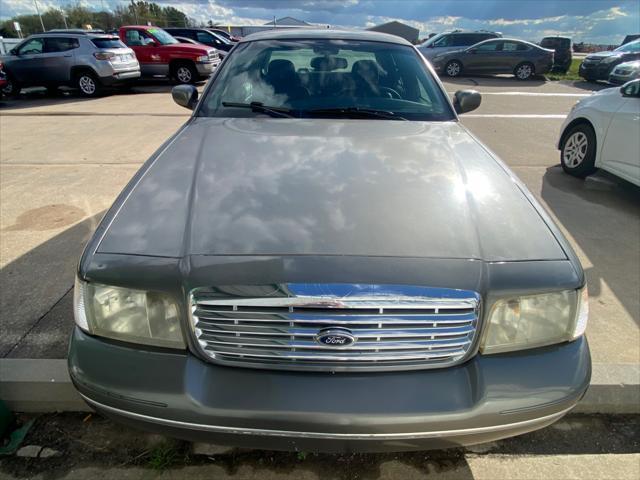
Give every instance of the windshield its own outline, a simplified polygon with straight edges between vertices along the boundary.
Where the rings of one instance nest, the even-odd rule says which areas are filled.
[[[209,31],[209,33],[210,33],[220,40],[222,42],[228,45],[232,43],[229,39],[224,36],[221,32],[217,31]]]
[[[444,33],[440,33],[430,38],[424,42],[421,46],[428,46],[434,43],[440,39],[444,36],[448,34]]]
[[[426,67],[420,56],[409,46],[378,42],[322,39],[318,40],[264,40],[238,44],[225,62],[202,101],[199,116],[242,117],[260,115],[333,118],[358,117],[430,121],[454,120],[455,115],[441,88]]]
[[[637,40],[621,46],[615,49],[614,51],[629,52],[640,52],[640,40]]]
[[[159,42],[163,45],[175,44],[180,42],[164,30],[157,28],[149,28],[148,30],[156,39]]]

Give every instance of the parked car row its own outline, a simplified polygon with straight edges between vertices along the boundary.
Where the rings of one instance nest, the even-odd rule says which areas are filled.
[[[3,95],[16,96],[23,87],[42,86],[53,91],[60,86],[69,86],[77,88],[82,96],[98,96],[104,87],[129,85],[140,77],[158,77],[169,78],[178,83],[191,83],[209,77],[221,61],[220,51],[229,51],[233,43],[225,39],[225,46],[220,50],[201,43],[191,44],[181,43],[163,29],[151,26],[124,26],[119,29],[118,36],[93,31],[75,30],[55,30],[30,36],[1,58],[6,76],[6,83],[2,89]]]
[[[587,81],[610,80],[613,73],[613,83],[623,82],[625,80],[631,80],[626,76],[638,71],[631,67],[627,70],[626,66],[616,74],[614,74],[614,69],[621,64],[633,61],[640,60],[640,40],[635,40],[619,47],[612,51],[604,51],[588,55],[583,61],[579,68],[579,75]]]

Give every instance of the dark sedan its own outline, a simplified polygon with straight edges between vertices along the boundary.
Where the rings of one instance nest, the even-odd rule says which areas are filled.
[[[580,65],[579,71],[579,75],[586,80],[590,81],[603,80],[607,80],[615,67],[622,63],[636,60],[640,60],[640,40],[637,40],[621,46],[612,51],[604,51],[595,53],[587,56]]]
[[[511,73],[521,80],[526,80],[537,74],[542,74],[547,72],[552,68],[554,59],[554,51],[536,45],[525,41],[513,39],[491,39],[476,44],[466,49],[448,52],[435,56],[432,60],[432,64],[437,71],[451,77],[456,77],[464,73],[485,74],[494,74]]]

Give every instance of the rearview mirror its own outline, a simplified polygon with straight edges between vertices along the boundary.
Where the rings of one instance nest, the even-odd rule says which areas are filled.
[[[174,101],[179,105],[188,109],[193,110],[197,104],[198,98],[198,92],[196,88],[192,85],[179,85],[172,88],[172,96]]]
[[[480,106],[481,102],[481,95],[478,91],[472,90],[460,90],[455,92],[453,102],[454,108],[457,114],[467,113],[476,109]]]

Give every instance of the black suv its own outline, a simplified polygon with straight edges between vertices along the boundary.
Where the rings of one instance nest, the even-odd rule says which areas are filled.
[[[497,38],[501,38],[502,34],[498,32],[482,31],[471,31],[453,30],[455,31],[444,32],[430,38],[418,47],[423,56],[430,60],[437,55],[446,52],[462,49],[486,40]]]
[[[603,51],[588,55],[581,64],[579,70],[579,75],[587,81],[608,80],[610,74],[616,66],[622,63],[640,59],[640,40],[635,40],[619,47],[612,51]]]
[[[551,36],[549,37],[544,37],[541,41],[539,45],[544,48],[554,50],[554,62],[552,70],[557,72],[566,73],[570,68],[572,61],[572,42],[569,37]]]
[[[234,43],[218,33],[208,29],[202,28],[165,28],[165,30],[173,36],[178,36],[192,39],[198,42],[212,47],[222,52],[229,52],[234,45]],[[220,56],[224,56],[224,53]]]

